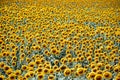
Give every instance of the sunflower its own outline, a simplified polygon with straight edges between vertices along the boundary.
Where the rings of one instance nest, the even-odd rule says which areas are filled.
[[[62,64],[66,64],[67,63],[67,59],[65,58],[63,58]]]
[[[103,77],[106,79],[111,79],[112,77],[112,73],[107,71],[103,73]]]
[[[38,67],[39,68],[45,66],[43,64],[39,64]]]
[[[0,80],[4,80],[4,76],[2,75],[0,75]]]
[[[92,56],[88,56],[87,59],[87,61],[91,62],[92,60]]]
[[[81,67],[81,64],[76,64],[74,68],[76,69]]]
[[[47,48],[47,44],[43,43],[42,46],[42,48]]]
[[[68,67],[65,65],[61,65],[60,68],[61,71],[63,71]]]
[[[94,64],[90,64],[90,68],[92,69],[96,67],[97,66],[93,63]]]
[[[95,72],[90,72],[89,74],[89,78],[95,79],[94,78],[96,74]]]
[[[16,62],[12,62],[12,66],[16,66]]]
[[[101,74],[96,74],[94,78],[94,80],[102,80],[103,78]]]
[[[31,61],[29,57],[26,57],[26,62],[29,63]]]
[[[0,68],[3,69],[5,65],[5,63],[4,62],[0,62]]]
[[[39,74],[38,75],[38,80],[43,80],[44,79],[44,75],[45,74],[41,73]]]
[[[41,61],[39,60],[35,60],[35,64],[38,66],[39,65]]]
[[[116,75],[115,80],[120,80],[120,77],[118,75],[117,77]]]
[[[68,62],[71,63],[72,62],[72,58],[67,58]]]
[[[25,56],[25,53],[21,53],[23,54],[20,54],[20,59],[23,60]]]
[[[101,70],[97,70],[97,74],[103,74],[103,71]]]
[[[26,79],[30,78],[30,75],[28,71],[24,76]]]
[[[56,54],[57,53],[57,49],[56,48],[52,48],[54,49],[51,49],[52,54]]]
[[[53,74],[54,73],[54,69],[50,69],[49,72],[49,74]]]
[[[54,63],[56,66],[59,62],[59,60],[55,60]]]
[[[22,69],[23,71],[28,69],[29,68],[25,65],[22,65],[21,71]]]
[[[103,64],[99,62],[98,64],[97,62],[97,67],[100,68],[104,65]]]
[[[12,69],[10,69],[5,72],[8,76],[9,75],[13,73]]]
[[[10,69],[10,67],[6,65],[3,67],[4,71],[6,71]]]
[[[27,65],[30,67],[34,67],[35,66],[35,62],[31,62]]]
[[[22,80],[30,80],[28,78],[24,77],[23,76]]]
[[[44,74],[48,74],[49,73],[49,69],[45,68],[43,70]]]
[[[92,69],[93,72],[97,72],[98,69],[99,71],[98,67],[96,67]]]
[[[49,75],[48,78],[48,80],[55,80],[55,76],[53,75]]]
[[[12,61],[17,61],[17,57],[15,56],[13,56],[12,59]]]
[[[21,70],[16,70],[15,73],[16,76],[19,76],[21,74]]]
[[[83,75],[84,73],[84,68],[78,68],[77,71],[76,71],[79,76]]]
[[[59,71],[60,73],[60,68],[58,68],[54,71],[58,73]]]
[[[0,44],[4,43],[3,42],[3,40],[0,40]]]
[[[64,70],[64,76],[69,76],[71,73],[71,69],[67,68]]]
[[[119,66],[115,66],[117,67],[114,67],[113,71],[117,73],[120,71],[120,67]]]
[[[40,60],[41,63],[44,63],[45,61],[44,57],[43,59],[42,57]]]
[[[38,67],[40,68],[37,69],[37,73],[42,73],[43,72],[43,68]]]
[[[10,80],[15,80],[16,76],[15,74],[10,74],[9,77]]]
[[[7,56],[7,53],[6,52],[2,52],[2,56],[5,57]]]
[[[58,68],[57,64],[56,66],[55,64],[53,67],[54,70]]]
[[[83,56],[81,56],[80,59],[80,61],[84,61],[85,57]]]
[[[110,65],[108,64],[106,64],[105,67],[106,70],[110,70]]]
[[[50,52],[47,50],[45,50],[44,53],[46,56],[50,56]]]

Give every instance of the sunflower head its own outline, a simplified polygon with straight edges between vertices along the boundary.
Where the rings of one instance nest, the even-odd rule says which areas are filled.
[[[4,76],[2,75],[0,75],[0,80],[4,80]]]
[[[103,77],[106,79],[111,79],[112,77],[112,73],[107,71],[103,73]]]
[[[94,78],[94,80],[102,80],[103,78],[101,74],[96,74]]]
[[[48,78],[48,80],[54,80],[55,78],[55,76],[53,75],[49,75]]]
[[[84,74],[84,68],[78,68],[77,70],[77,74],[80,76]]]
[[[41,73],[39,74],[38,75],[38,80],[43,80],[44,79],[44,75],[45,74]]]
[[[64,76],[69,76],[71,73],[71,69],[67,68],[64,70]]]
[[[10,80],[15,80],[16,76],[15,74],[10,74],[9,77]]]
[[[89,78],[95,79],[94,78],[96,74],[95,72],[90,72],[89,74]]]

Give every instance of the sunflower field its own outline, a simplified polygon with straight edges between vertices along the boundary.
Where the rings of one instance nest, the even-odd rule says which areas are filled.
[[[120,80],[120,0],[0,0],[0,80]]]

